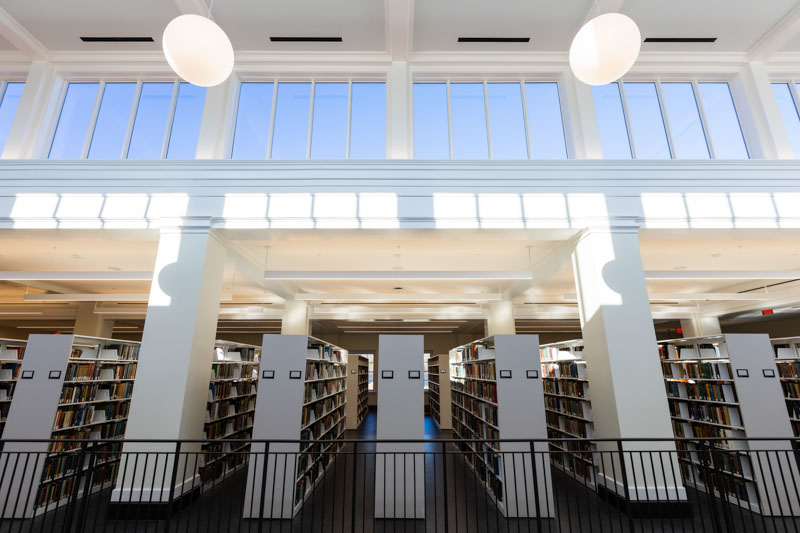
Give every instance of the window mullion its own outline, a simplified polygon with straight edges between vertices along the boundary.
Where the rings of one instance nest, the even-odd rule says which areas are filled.
[[[692,86],[703,129],[704,136],[706,137],[706,142],[710,158],[716,159],[714,151],[713,142],[709,133],[708,125],[702,100],[698,85],[696,80],[692,80]]]
[[[493,159],[493,154],[491,133],[490,114],[489,104],[488,89],[488,83],[486,79],[484,79],[483,84],[485,111],[486,130],[487,134],[488,156],[489,159]]]
[[[0,105],[2,104],[5,94],[5,92],[7,88],[8,82],[4,80],[0,80]]]
[[[453,141],[452,118],[452,112],[451,97],[450,82],[449,79],[446,83],[447,111],[448,115],[448,128],[449,150],[449,159],[453,159]]]
[[[525,88],[525,84],[524,80],[520,81],[520,85],[523,116],[525,130],[527,151],[528,155],[528,159],[532,159],[532,144],[529,123],[528,110],[526,94]]]
[[[138,80],[132,103],[126,132],[122,150],[121,157],[123,159],[127,158],[128,151],[130,146],[136,115],[137,112],[143,84],[141,80]]]
[[[228,159],[232,159],[232,155],[234,147],[236,127],[239,119],[239,103],[241,94],[242,84],[241,80],[236,80],[233,101],[233,123],[231,128],[226,136],[225,157]]]
[[[794,80],[787,81],[789,88],[790,92],[798,119],[800,119],[800,91],[797,90],[796,84]]]
[[[667,138],[669,152],[672,159],[676,159],[672,135],[668,115],[663,96],[660,79],[656,79],[655,82],[656,93],[661,113],[663,124]]]
[[[89,151],[99,113],[99,111],[103,96],[106,83],[104,81],[100,81],[96,97],[84,143],[80,159],[87,159]]]
[[[277,95],[279,87],[279,83],[277,81],[273,81],[272,103],[270,113],[271,113],[269,125],[268,141],[267,152],[267,159],[271,159],[272,153],[272,149],[274,134],[274,129],[276,113]]]
[[[350,159],[350,151],[351,127],[352,119],[351,121],[352,109],[352,100],[353,84],[352,79],[348,79],[348,107],[347,116],[346,139],[346,146],[345,159]]]
[[[311,83],[309,110],[308,128],[307,135],[307,144],[306,159],[310,159],[311,155],[312,129],[313,130],[314,107],[315,101],[315,82],[313,79]]]
[[[161,159],[166,159],[175,113],[180,85],[180,81],[174,80],[172,97],[163,140],[162,143]]]
[[[621,79],[617,82],[619,91],[621,104],[623,111],[623,116],[625,123],[628,136],[632,159],[637,159],[635,144],[629,113],[623,81]]]

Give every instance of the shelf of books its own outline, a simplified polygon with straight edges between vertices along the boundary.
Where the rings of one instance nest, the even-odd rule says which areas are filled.
[[[786,442],[772,442],[768,450],[792,449],[788,440],[793,437],[784,402],[768,337],[764,335],[727,334],[707,337],[661,341],[659,348],[669,407],[675,438],[721,439],[706,442],[720,449],[722,453],[710,454],[700,443],[685,441],[677,444],[685,484],[713,494],[741,507],[764,514],[773,514],[773,505],[780,499],[783,510],[795,515],[800,509],[796,496],[787,493],[773,494],[780,481],[765,477],[770,471],[796,473],[797,467],[793,454],[758,454],[763,445],[760,441],[745,442],[737,439],[770,437],[785,438]],[[709,479],[704,473],[704,463],[713,470]],[[711,480],[712,487],[705,486],[703,480]],[[768,509],[762,502],[770,502]]]
[[[587,373],[587,363],[584,357],[584,344],[582,340],[575,340],[543,345],[540,351],[542,368],[545,408],[552,464],[591,487],[596,483],[596,469],[593,459],[596,448],[594,443],[558,439],[591,439],[595,436],[591,405],[590,386]]]
[[[32,335],[29,340],[16,389],[6,428],[7,437],[18,439],[49,439],[54,442],[41,444],[47,457],[28,473],[32,476],[29,480],[18,480],[17,485],[31,489],[32,506],[37,514],[61,505],[73,492],[78,473],[92,468],[90,492],[110,485],[116,477],[120,459],[121,441],[124,435],[139,353],[139,343],[134,342],[66,335]],[[96,440],[91,454],[81,454],[81,444],[74,442],[57,442],[71,440]],[[29,444],[30,451],[37,451],[38,444]],[[78,495],[84,495],[84,489],[78,486]],[[81,483],[85,483],[89,476],[83,476]]]
[[[215,441],[202,444],[203,463],[198,469],[203,484],[215,482],[234,472],[248,462],[250,443],[229,442],[252,438],[253,415],[255,411],[258,370],[261,347],[224,341],[216,341],[209,385],[208,401],[204,426],[204,438]]]
[[[27,341],[7,339],[0,339],[0,438],[2,438],[4,429],[14,393],[14,388],[19,377]]]
[[[526,481],[530,487],[533,481],[531,465],[512,464],[504,459],[507,454],[520,451],[529,444],[501,442],[497,439],[546,439],[547,433],[542,381],[539,377],[540,372],[538,335],[496,335],[450,350],[450,380],[453,435],[468,465],[483,484],[494,502],[505,516],[535,516],[537,506],[532,495],[516,490]],[[550,487],[550,469],[544,464],[537,467],[539,487]],[[537,461],[547,456],[548,447],[543,443],[536,443]],[[549,512],[545,503],[546,490],[541,490],[541,513]]]
[[[257,399],[253,430],[253,439],[315,441],[298,443],[275,443],[270,446],[267,478],[277,480],[263,488],[268,494],[265,499],[264,517],[279,518],[290,518],[299,511],[303,504],[343,446],[341,442],[346,429],[347,351],[324,341],[303,335],[265,335],[262,351]],[[261,461],[250,461],[247,503],[245,507],[245,516],[258,516],[258,510],[253,507],[249,492],[261,492],[260,477],[252,479],[257,470],[260,474],[265,465]],[[254,452],[258,453],[264,446],[254,446]]]
[[[348,429],[356,430],[366,418],[369,409],[368,402],[369,372],[369,362],[368,358],[362,355],[354,354],[348,354],[348,364],[350,371],[348,375],[347,384],[346,424]]]
[[[449,355],[432,355],[428,361],[428,381],[429,391],[430,413],[433,420],[440,429],[450,429],[452,415],[450,387],[450,380],[448,375],[449,365]]]
[[[800,437],[800,336],[790,338],[771,339],[782,389],[786,403],[788,414],[795,437]]]

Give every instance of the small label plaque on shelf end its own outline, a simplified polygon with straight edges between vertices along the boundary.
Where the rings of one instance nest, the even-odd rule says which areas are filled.
[[[749,373],[748,369],[736,369],[736,373],[737,377],[744,378],[749,378]]]
[[[384,370],[382,371],[381,372],[381,378],[384,379],[393,379],[393,371],[389,370]]]
[[[22,371],[21,375],[21,379],[33,379],[34,375],[34,371],[32,370],[25,370],[27,371]]]
[[[539,377],[539,371],[537,370],[527,370],[526,372],[528,380],[529,379],[538,379]]]
[[[499,370],[499,375],[501,379],[511,379],[512,377],[512,371],[510,370]]]
[[[49,372],[48,379],[60,379],[61,375],[61,371],[59,370],[52,370],[50,371]]]
[[[275,371],[273,370],[263,370],[262,373],[262,379],[274,379],[275,375]]]
[[[775,378],[775,370],[773,369],[762,369],[762,371],[763,377],[768,378]]]
[[[421,372],[418,370],[409,370],[408,373],[408,379],[421,379]]]
[[[289,378],[292,379],[301,379],[302,377],[302,372],[298,370],[294,371],[289,371]]]

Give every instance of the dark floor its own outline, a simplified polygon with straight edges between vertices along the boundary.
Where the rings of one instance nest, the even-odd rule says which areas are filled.
[[[548,500],[547,507],[555,519],[508,519],[501,514],[462,457],[450,450],[445,457],[441,452],[441,445],[432,443],[419,458],[425,461],[426,501],[425,518],[418,520],[377,520],[373,518],[375,455],[363,444],[354,458],[351,445],[345,448],[293,520],[243,520],[241,516],[246,480],[245,469],[203,492],[201,498],[166,520],[110,520],[105,518],[110,490],[103,491],[80,502],[72,516],[64,508],[26,521],[2,521],[0,532],[56,531],[137,533],[142,532],[283,532],[302,533],[433,532],[496,533],[507,532],[564,531],[614,532],[621,531],[707,532],[728,531],[800,531],[800,522],[763,517],[745,512],[736,506],[725,507],[706,495],[690,492],[692,518],[632,518],[598,498],[597,493],[553,469],[552,500]],[[372,411],[357,432],[349,432],[348,438],[375,438],[377,416]],[[430,418],[425,417],[425,439],[440,438],[440,431]],[[446,484],[443,469],[447,466]],[[64,527],[68,520],[73,526]]]

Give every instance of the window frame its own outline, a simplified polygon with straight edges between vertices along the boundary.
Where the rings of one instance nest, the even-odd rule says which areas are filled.
[[[2,105],[6,95],[6,90],[9,83],[23,83],[23,95],[24,93],[26,83],[27,85],[27,80],[23,77],[18,77],[11,76],[0,79],[0,105]],[[0,150],[0,156],[4,150],[8,142],[8,138],[6,138]],[[16,119],[17,112],[20,110],[18,106],[14,113],[14,117],[12,120],[12,129],[13,127],[13,123]]]
[[[778,77],[770,77],[770,89],[775,84],[787,84],[789,89],[792,100],[799,120],[800,120],[800,91],[797,86],[800,81],[800,77],[796,76],[782,76]],[[789,135],[784,118],[779,111],[781,121],[781,125],[787,133],[787,140]],[[800,154],[795,154],[792,147],[792,153],[796,159],[800,159]],[[774,89],[772,95],[774,96]]]
[[[136,115],[139,107],[143,83],[173,83],[170,106],[167,117],[165,130],[160,157],[156,160],[166,160],[170,142],[181,83],[189,83],[176,77],[153,76],[145,78],[115,77],[85,78],[65,79],[60,91],[58,103],[53,123],[51,126],[45,150],[44,158],[48,159],[60,120],[68,89],[70,84],[89,83],[97,83],[98,87],[81,154],[76,160],[88,160],[88,155],[94,135],[106,85],[110,83],[132,83],[136,84],[127,123],[126,131],[119,159],[126,160],[129,150],[135,124]]]
[[[452,77],[442,78],[422,76],[410,80],[409,93],[409,149],[410,159],[415,159],[414,148],[414,107],[413,88],[415,84],[445,84],[446,88],[447,113],[449,146],[449,160],[458,161],[454,158],[453,141],[453,125],[451,91],[451,84],[467,83],[482,84],[483,88],[488,156],[487,160],[495,160],[493,156],[491,125],[491,113],[489,99],[488,85],[493,83],[512,84],[519,84],[521,93],[522,115],[527,153],[527,158],[518,161],[536,160],[533,156],[533,150],[525,84],[530,83],[549,83],[556,84],[559,102],[559,111],[561,118],[561,127],[567,161],[575,158],[575,149],[569,133],[570,126],[565,99],[565,89],[561,75],[554,75],[546,77],[517,77],[513,78],[499,77]]]
[[[276,76],[267,78],[254,76],[241,77],[237,79],[233,90],[232,105],[232,112],[230,116],[230,132],[225,148],[223,159],[233,160],[236,125],[238,118],[241,89],[242,84],[249,83],[269,83],[273,84],[267,140],[266,160],[272,160],[272,154],[274,137],[278,86],[282,83],[310,83],[309,113],[305,157],[297,160],[311,160],[315,100],[317,83],[347,83],[347,115],[345,156],[342,160],[351,161],[351,136],[353,101],[353,85],[360,83],[378,83],[384,85],[385,95],[385,139],[384,158],[388,160],[390,151],[389,144],[390,125],[389,120],[389,84],[386,76],[341,76],[331,77],[317,76],[305,78]]]
[[[668,114],[663,96],[662,83],[687,83],[691,84],[702,128],[709,154],[709,160],[716,160],[716,154],[710,134],[705,109],[699,87],[700,83],[725,83],[728,87],[740,132],[747,155],[747,159],[752,159],[752,149],[749,145],[745,126],[742,122],[742,109],[737,101],[731,79],[718,79],[712,76],[701,78],[695,76],[687,77],[665,77],[647,78],[638,76],[620,79],[613,83],[617,83],[619,88],[624,118],[631,150],[632,160],[645,161],[649,159],[638,159],[628,107],[627,96],[624,88],[625,83],[653,83],[655,86],[658,102],[660,108],[671,160],[682,160],[675,157],[674,143]]]

